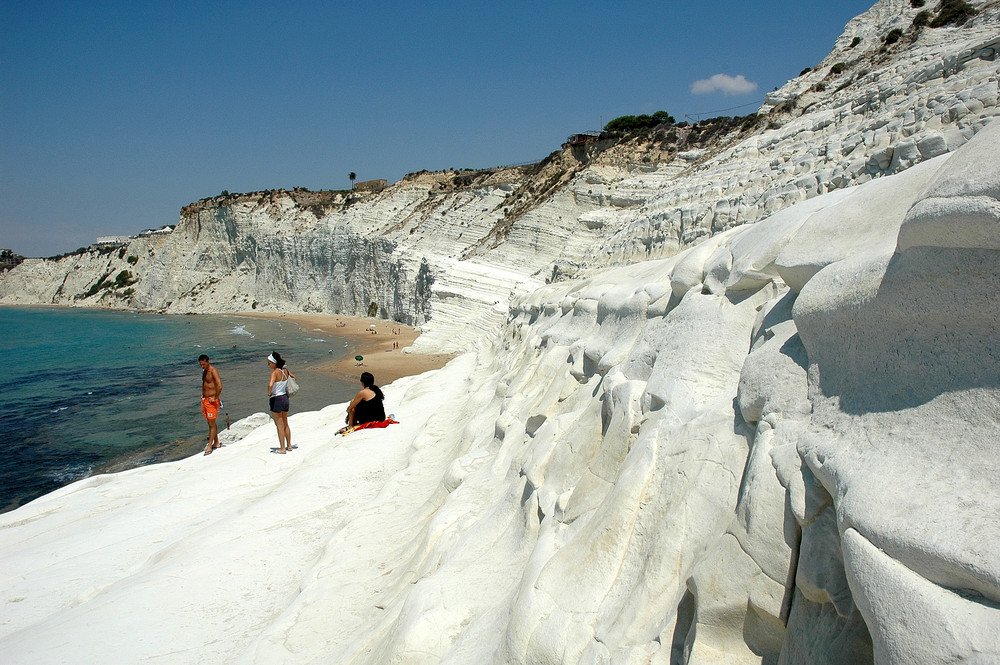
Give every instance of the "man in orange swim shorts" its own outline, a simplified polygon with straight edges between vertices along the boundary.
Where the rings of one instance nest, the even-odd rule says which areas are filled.
[[[216,421],[221,405],[221,393],[223,385],[219,374],[216,368],[210,364],[207,354],[202,354],[199,358],[199,363],[203,369],[202,412],[208,423],[209,429],[208,444],[203,454],[207,455],[220,446]]]

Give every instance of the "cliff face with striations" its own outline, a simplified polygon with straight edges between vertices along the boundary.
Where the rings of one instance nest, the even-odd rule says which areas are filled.
[[[769,96],[759,118],[737,122],[665,127],[648,137],[565,148],[537,166],[486,171],[415,174],[378,193],[279,191],[211,198],[186,207],[174,232],[166,242],[138,239],[119,255],[93,252],[56,261],[30,261],[0,278],[0,303],[35,302],[187,312],[258,309],[364,314],[374,305],[380,316],[415,324],[436,320],[423,344],[458,349],[498,322],[494,307],[551,279],[589,274],[604,267],[667,256],[724,230],[756,221],[796,203],[891,174],[960,147],[998,111],[996,3],[980,2],[979,13],[962,24],[936,28],[914,26],[919,11],[906,0],[884,0],[849,24],[828,58]],[[129,270],[137,281],[131,288],[91,290],[106,274]],[[901,31],[897,41],[886,43],[893,30]]]
[[[426,663],[880,663],[1000,663],[1000,501],[995,486],[1000,467],[1000,135],[998,112],[1000,2],[981,2],[963,24],[923,29],[909,0],[882,0],[850,24],[829,58],[770,96],[763,120],[663,129],[651,137],[566,149],[535,167],[471,173],[416,173],[384,191],[360,195],[277,192],[212,199],[189,206],[168,238],[136,240],[124,250],[25,263],[0,278],[3,301],[62,302],[176,311],[239,311],[252,308],[362,313],[374,303],[382,315],[424,324],[420,346],[464,352],[435,374],[406,378],[386,389],[401,424],[334,439],[344,405],[294,417],[299,456],[264,455],[274,434],[265,417],[246,424],[222,454],[82,482],[0,517],[0,570],[11,570],[0,649],[15,662],[105,662],[101,649],[124,630],[145,639],[115,642],[122,661]],[[260,557],[261,542],[279,553],[280,566]],[[239,589],[219,582],[221,570],[238,577]]]
[[[305,663],[759,663],[904,664],[994,663],[1000,661],[1000,532],[996,478],[1000,470],[1000,165],[1000,123],[993,123],[960,149],[892,176],[816,197],[754,224],[736,227],[677,255],[549,284],[513,301],[502,325],[438,372],[397,381],[384,390],[400,424],[338,438],[344,404],[291,417],[298,450],[289,456],[268,455],[275,433],[263,412],[236,425],[219,454],[83,480],[0,517],[0,570],[5,571],[0,648],[12,663],[104,663],[111,643],[120,662]]]

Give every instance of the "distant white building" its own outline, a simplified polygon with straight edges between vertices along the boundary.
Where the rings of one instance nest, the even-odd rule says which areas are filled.
[[[174,229],[174,225],[166,225],[158,229],[148,229],[143,231],[136,235],[126,236],[98,236],[93,247],[103,248],[114,247],[120,247],[126,245],[130,240],[138,238],[171,233]]]
[[[114,247],[126,245],[131,237],[128,236],[102,236],[97,238],[95,246],[100,247]]]

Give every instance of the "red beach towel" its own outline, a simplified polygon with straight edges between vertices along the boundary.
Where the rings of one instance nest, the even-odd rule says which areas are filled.
[[[355,430],[374,428],[382,428],[386,427],[391,424],[398,424],[398,421],[391,419],[387,419],[383,421],[376,421],[364,423],[353,427],[354,431]]]
[[[365,429],[384,428],[392,424],[398,424],[398,422],[390,418],[383,421],[377,421],[369,422],[350,427],[345,428],[339,432],[343,435],[346,435],[354,431]]]

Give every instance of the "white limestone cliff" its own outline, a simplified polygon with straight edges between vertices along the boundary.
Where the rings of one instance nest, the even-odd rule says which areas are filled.
[[[337,438],[344,404],[292,417],[298,454],[279,458],[266,454],[274,434],[264,415],[245,423],[219,454],[83,480],[0,517],[3,608],[0,649],[11,662],[442,663],[991,663],[1000,661],[1000,529],[997,522],[1000,433],[1000,163],[1000,122],[954,153],[885,179],[819,197],[751,226],[736,228],[679,255],[541,287],[514,302],[503,327],[441,370],[399,381],[385,390],[401,425]]]
[[[219,454],[83,480],[0,517],[0,651],[9,662],[410,663],[1000,663],[1000,496],[994,487],[1000,466],[1000,128],[995,102],[957,113],[953,97],[998,83],[997,60],[982,47],[997,26],[997,3],[975,3],[981,12],[970,27],[925,29],[905,51],[886,52],[874,98],[847,87],[809,111],[678,172],[663,164],[643,172],[596,160],[573,174],[554,161],[546,166],[568,180],[506,227],[503,208],[519,205],[519,175],[506,171],[475,187],[452,187],[441,174],[422,174],[368,199],[317,216],[292,193],[194,206],[169,238],[115,253],[62,259],[101,276],[129,266],[147,278],[135,284],[133,306],[228,312],[245,293],[266,308],[380,307],[386,314],[429,318],[421,344],[443,348],[464,339],[465,351],[445,368],[385,388],[400,425],[336,438],[344,404],[292,417],[299,455],[268,456],[273,430],[264,417],[247,422]],[[44,277],[51,265],[34,260],[3,277],[4,302],[14,302],[17,279],[60,303],[93,285],[65,267],[60,281]],[[910,3],[884,0],[850,24],[830,60],[839,63],[853,41],[913,20]],[[811,93],[808,75],[772,98],[776,104]],[[576,278],[543,283],[557,262]],[[704,240],[681,252],[677,242],[689,233]],[[424,264],[424,292],[408,287]],[[376,284],[373,267],[397,281]]]
[[[798,202],[894,173],[958,148],[998,113],[998,61],[1000,9],[995,2],[974,2],[979,13],[960,26],[916,29],[912,23],[921,10],[906,0],[882,0],[850,22],[828,58],[769,96],[757,122],[670,128],[644,142],[565,149],[536,167],[414,175],[381,192],[350,195],[277,191],[218,197],[186,207],[174,232],[163,242],[140,238],[118,255],[90,253],[53,262],[30,261],[0,277],[0,304],[49,303],[187,312],[242,311],[249,309],[365,314],[373,306],[380,316],[418,325],[435,319],[417,348],[458,351],[497,322],[495,308],[553,278],[587,274],[607,266],[671,256],[684,247],[735,226],[754,222]],[[110,273],[112,280],[125,269],[137,283],[86,295]],[[883,40],[893,28],[904,31],[900,40],[888,46]]]

